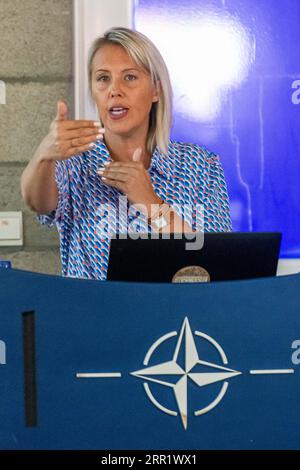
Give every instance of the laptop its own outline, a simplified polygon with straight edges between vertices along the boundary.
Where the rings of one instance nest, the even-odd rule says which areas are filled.
[[[115,238],[111,240],[107,280],[123,281],[168,283],[169,282],[208,282],[245,279],[274,276],[276,275],[282,235],[277,232],[227,232],[225,233],[204,233],[204,239],[203,248],[196,250],[186,249],[186,243],[191,241],[184,237],[180,239],[175,238],[174,234],[169,235],[169,239],[164,238],[160,235],[158,239],[144,238],[133,239],[129,238]]]

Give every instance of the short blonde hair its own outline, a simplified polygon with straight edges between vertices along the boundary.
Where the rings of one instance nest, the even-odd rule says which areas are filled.
[[[156,146],[165,154],[168,152],[168,146],[172,122],[172,89],[168,70],[164,61],[160,53],[154,44],[142,33],[121,27],[114,27],[107,31],[103,36],[96,39],[89,50],[88,68],[89,86],[92,91],[92,70],[93,60],[96,53],[100,48],[106,45],[120,45],[125,49],[136,64],[149,73],[153,84],[159,88],[160,93],[158,102],[153,103],[150,114],[150,120],[146,146],[148,151],[152,154]]]

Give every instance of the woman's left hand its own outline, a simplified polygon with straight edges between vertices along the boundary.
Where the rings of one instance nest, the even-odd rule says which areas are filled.
[[[125,194],[130,202],[133,204],[141,204],[145,206],[150,216],[151,204],[160,204],[164,201],[158,197],[154,191],[149,174],[140,160],[140,153],[142,152],[135,151],[133,155],[133,162],[113,162],[105,164],[105,169],[96,171],[101,176],[103,183],[116,188]]]

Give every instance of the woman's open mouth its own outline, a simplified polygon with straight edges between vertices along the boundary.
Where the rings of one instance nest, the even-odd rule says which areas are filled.
[[[124,118],[127,115],[129,110],[128,108],[117,107],[113,107],[109,109],[109,114],[112,120],[117,120]]]

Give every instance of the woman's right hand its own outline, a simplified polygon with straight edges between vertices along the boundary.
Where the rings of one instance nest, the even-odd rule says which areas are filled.
[[[72,156],[89,150],[95,146],[97,140],[102,140],[105,130],[101,126],[100,122],[96,122],[88,120],[67,120],[68,109],[66,104],[62,101],[57,101],[57,114],[50,126],[50,131],[40,144],[38,151],[39,159],[40,161],[51,160],[64,160],[69,158]]]

